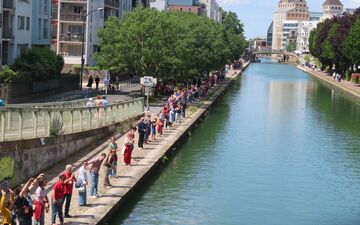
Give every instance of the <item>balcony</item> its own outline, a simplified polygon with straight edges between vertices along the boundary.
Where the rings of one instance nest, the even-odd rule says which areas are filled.
[[[76,42],[81,43],[82,39],[82,34],[76,33],[67,33],[65,34],[61,34],[59,38],[61,40],[59,41],[68,42]]]
[[[3,9],[14,9],[14,1],[12,0],[3,0]]]
[[[3,39],[14,39],[13,30],[13,28],[8,27],[4,27],[3,30]]]
[[[64,13],[60,14],[60,20],[64,21],[79,22],[83,22],[83,14],[73,13],[71,14],[67,13]]]
[[[60,2],[65,3],[87,3],[87,0],[63,0]]]
[[[120,4],[119,0],[105,0],[105,4],[103,5],[111,7],[118,9],[119,9],[120,5]]]

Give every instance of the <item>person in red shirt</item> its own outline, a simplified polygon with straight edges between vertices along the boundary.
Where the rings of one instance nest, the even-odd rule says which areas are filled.
[[[71,165],[66,165],[65,171],[63,173],[64,177],[65,175],[65,180],[64,184],[65,188],[64,194],[63,205],[65,201],[64,217],[67,218],[71,218],[71,216],[69,213],[70,206],[73,190],[73,186],[75,181],[76,183],[76,179],[73,173]]]
[[[65,190],[65,186],[64,184],[66,179],[64,175],[63,174],[59,176],[59,180],[54,184],[53,188],[53,192],[51,197],[52,213],[52,224],[55,225],[56,225],[56,215],[58,214],[60,221],[60,225],[63,225],[64,219],[63,220],[62,204],[64,196]]]

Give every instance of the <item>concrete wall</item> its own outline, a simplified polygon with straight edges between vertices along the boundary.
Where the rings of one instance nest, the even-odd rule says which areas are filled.
[[[11,186],[16,186],[24,182],[28,179],[55,165],[59,162],[67,158],[73,154],[97,142],[109,137],[113,132],[125,132],[136,122],[138,118],[134,118],[124,122],[97,129],[66,135],[44,138],[45,145],[42,145],[40,138],[17,141],[0,142],[0,188]]]

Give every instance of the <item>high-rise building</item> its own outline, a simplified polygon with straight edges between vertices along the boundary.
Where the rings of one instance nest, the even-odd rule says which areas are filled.
[[[52,39],[51,48],[58,54],[63,55],[65,64],[81,64],[82,44],[82,36],[84,33],[84,46],[83,53],[85,61],[84,63],[90,65],[95,65],[94,55],[99,49],[99,41],[97,35],[97,30],[105,25],[104,23],[108,17],[113,16],[119,17],[123,14],[120,10],[129,10],[129,5],[122,6],[119,0],[99,0],[95,1],[91,0],[52,0],[52,25],[51,29]],[[88,13],[91,13],[87,16],[84,16]]]
[[[309,20],[309,13],[306,1],[304,0],[280,0],[278,4],[278,7],[274,14],[273,19],[273,32],[272,45],[272,49],[277,50],[279,50],[283,48],[283,30],[282,32],[283,26],[283,21],[288,20],[305,21]]]
[[[323,16],[321,17],[321,21],[331,18],[334,16],[340,15],[343,13],[344,9],[343,5],[340,0],[325,0],[325,1],[322,6],[323,8]]]
[[[205,5],[205,12],[208,18],[209,18],[217,22],[221,23],[222,21],[222,16],[220,10],[219,4],[215,1],[217,0],[200,0],[200,4],[201,3]]]

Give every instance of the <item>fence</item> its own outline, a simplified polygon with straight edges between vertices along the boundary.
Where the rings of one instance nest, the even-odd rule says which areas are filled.
[[[46,106],[28,107],[8,107],[0,109],[0,141],[15,140],[46,137],[58,134],[66,134],[84,131],[101,127],[124,121],[137,116],[143,113],[144,106],[144,102],[143,98],[139,98],[128,101],[112,103],[105,107],[103,106],[87,108],[88,107],[74,107],[70,105],[63,107]]]

